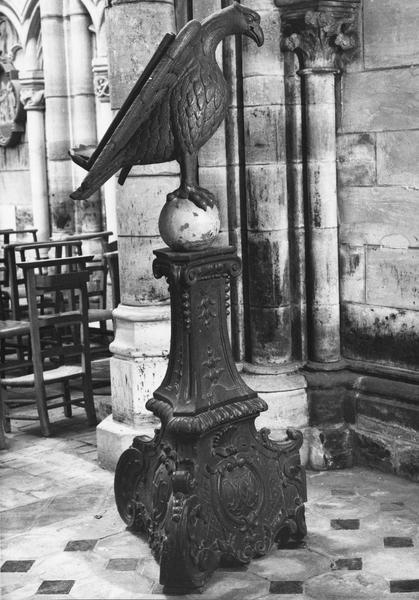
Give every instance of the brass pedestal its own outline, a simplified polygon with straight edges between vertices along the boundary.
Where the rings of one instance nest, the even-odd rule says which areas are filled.
[[[299,450],[302,443],[302,433],[288,429],[286,441],[276,442],[269,440],[269,430],[256,431],[254,420],[267,406],[243,381],[236,369],[229,342],[227,327],[229,279],[240,273],[240,261],[231,247],[187,253],[177,253],[166,249],[157,251],[153,267],[155,276],[167,278],[171,295],[172,331],[169,365],[164,380],[146,405],[161,421],[161,429],[157,430],[154,439],[141,436],[135,438],[131,447],[122,454],[116,469],[115,492],[118,509],[124,521],[132,528],[146,532],[153,553],[160,564],[160,581],[166,592],[185,593],[200,589],[219,564],[246,564],[253,558],[267,553],[274,543],[284,545],[290,537],[297,540],[306,534],[304,507],[306,496],[305,472],[300,463]]]

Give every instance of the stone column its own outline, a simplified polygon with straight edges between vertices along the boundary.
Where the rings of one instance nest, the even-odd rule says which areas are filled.
[[[68,152],[71,144],[70,137],[65,42],[65,29],[63,17],[63,0],[43,0],[40,4],[45,86],[45,118],[47,157],[49,202],[50,207],[52,235],[56,237],[65,234],[74,232],[74,211],[73,202],[68,196],[73,191],[72,167]]]
[[[81,0],[69,0],[67,7],[67,15],[69,19],[69,31],[68,48],[70,79],[72,144],[75,148],[80,145],[93,146],[97,144],[95,96],[93,88],[92,59],[92,38],[89,28],[91,20]],[[77,233],[90,233],[102,230],[102,217],[100,191],[96,191],[89,199],[75,203],[75,228]],[[79,186],[86,173],[82,168],[73,163],[73,173],[74,189]]]
[[[152,414],[145,409],[145,404],[162,380],[166,370],[170,339],[170,308],[166,281],[154,280],[152,270],[153,250],[164,245],[158,234],[158,216],[168,193],[178,186],[178,164],[172,163],[134,168],[123,186],[118,185],[116,197],[121,294],[121,304],[114,312],[116,328],[115,339],[111,346],[113,354],[111,361],[112,401],[113,414],[98,426],[98,452],[100,464],[108,468],[114,468],[120,455],[130,444],[134,435],[152,432],[156,422]],[[112,111],[118,110],[159,44],[165,33],[175,31],[174,6],[170,0],[114,0],[105,11],[108,45],[110,97]]]
[[[110,102],[108,66],[107,57],[101,56],[92,60],[92,65],[94,88],[96,99],[96,119],[98,139],[101,139],[111,122],[113,117]],[[102,193],[105,205],[106,225],[106,229],[112,231],[117,238],[116,188],[116,178],[111,178],[102,186]]]
[[[310,10],[319,3],[308,0],[298,3],[298,9],[286,0],[276,0],[277,6],[283,7],[283,49],[296,52],[300,61],[303,89],[305,118],[304,141],[306,177],[306,221],[307,259],[306,267],[307,319],[307,338],[309,366],[327,370],[341,367],[338,247],[337,192],[336,187],[336,122],[335,77],[343,63],[350,56],[356,41],[351,29],[358,0],[332,0],[321,3],[321,10]]]
[[[301,125],[298,113],[298,97],[290,102],[288,113],[290,158],[293,162],[288,178],[295,186],[295,204],[301,204],[302,178],[298,171],[299,154],[298,143],[301,138],[303,166],[306,244],[305,276],[307,307],[307,368],[305,372],[308,388],[310,428],[309,463],[313,469],[332,469],[350,466],[352,458],[351,437],[348,424],[351,418],[351,407],[347,401],[351,378],[344,370],[344,362],[341,358],[338,246],[338,212],[336,182],[336,120],[337,108],[335,90],[336,75],[353,54],[356,47],[355,20],[359,0],[305,0],[295,3],[285,0],[276,0],[276,5],[282,8],[283,50],[288,51],[286,59],[288,66],[287,88],[290,96],[299,91],[292,79],[292,51],[297,55],[300,68],[302,106],[303,110]]]
[[[48,195],[48,188],[46,158],[45,123],[44,79],[42,70],[20,72],[21,92],[21,99],[27,113],[26,131],[27,135],[30,170],[31,193],[34,225],[38,230],[37,236],[40,241],[49,239],[50,233],[50,225]]]

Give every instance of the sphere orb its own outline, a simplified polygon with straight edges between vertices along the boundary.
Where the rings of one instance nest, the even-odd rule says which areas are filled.
[[[210,247],[218,235],[220,227],[220,222],[219,211],[215,204],[212,208],[208,206],[206,210],[199,208],[190,200],[183,198],[176,198],[165,203],[160,214],[159,221],[159,228],[160,234],[163,240],[172,250],[179,251],[192,251],[201,250]]]

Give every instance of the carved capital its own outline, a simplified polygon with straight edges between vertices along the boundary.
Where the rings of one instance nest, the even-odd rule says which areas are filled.
[[[26,110],[45,110],[44,85],[43,71],[28,71],[26,72],[21,72],[19,78],[21,87],[20,90],[20,100]]]
[[[324,69],[337,69],[341,70],[351,61],[355,54],[358,46],[357,23],[357,15],[358,1],[344,0],[329,2],[325,0],[314,1],[304,0],[292,4],[287,0],[276,0],[276,4],[283,8],[282,19],[283,40],[281,45],[283,50],[293,51],[299,56],[301,68]]]
[[[95,61],[94,60],[92,70],[93,70],[94,86],[94,91],[97,98],[102,102],[110,102],[109,82],[108,71],[108,66],[104,59],[99,59]]]
[[[23,105],[26,110],[45,110],[44,89],[29,88],[25,87],[26,88],[21,89],[20,96],[21,101]]]

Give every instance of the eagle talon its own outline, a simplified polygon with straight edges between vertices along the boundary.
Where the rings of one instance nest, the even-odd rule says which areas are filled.
[[[208,206],[211,208],[214,206],[214,198],[213,194],[204,188],[197,186],[181,186],[181,187],[167,195],[167,200],[168,202],[178,198],[189,199],[193,203],[199,208],[206,211]]]

